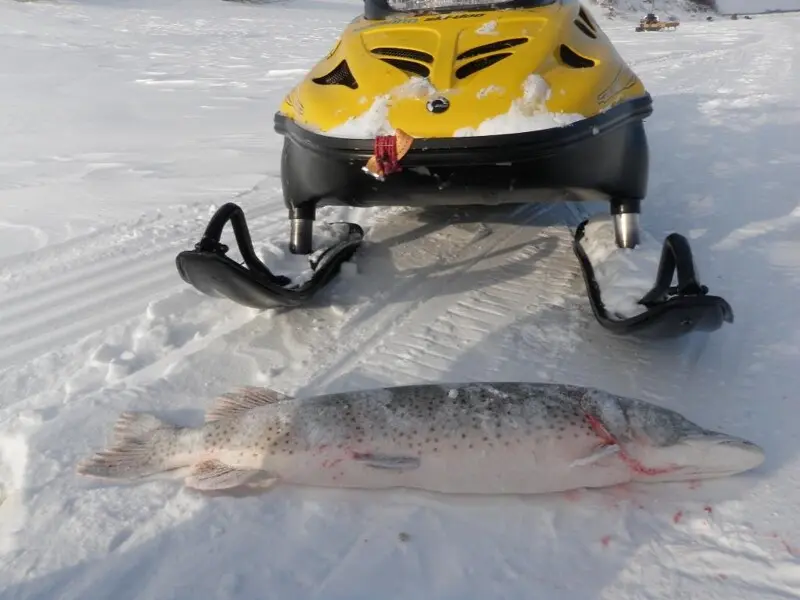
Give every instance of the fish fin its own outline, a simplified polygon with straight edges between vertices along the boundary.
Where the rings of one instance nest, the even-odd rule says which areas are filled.
[[[291,397],[271,389],[263,387],[243,386],[217,397],[206,412],[205,419],[206,423],[234,417],[255,408],[291,399]]]
[[[380,454],[370,453],[355,453],[353,459],[367,466],[374,468],[397,470],[409,470],[418,468],[421,463],[420,457],[397,455]]]
[[[155,451],[159,444],[172,443],[182,428],[165,422],[152,415],[146,413],[124,412],[119,418],[114,428],[114,439],[109,447],[78,463],[76,467],[77,474],[104,479],[137,479],[175,468],[168,457],[161,456]]]
[[[122,412],[114,426],[114,443],[119,444],[131,439],[140,438],[157,430],[175,428],[152,414],[137,412]]]
[[[216,459],[212,459],[199,462],[193,465],[189,474],[185,479],[185,486],[206,491],[228,489],[243,485],[258,477],[268,475],[265,471],[257,469],[243,469],[230,466]]]
[[[577,459],[571,463],[571,467],[587,466],[596,463],[604,458],[617,454],[620,450],[620,447],[616,444],[608,444],[602,446],[587,457]]]

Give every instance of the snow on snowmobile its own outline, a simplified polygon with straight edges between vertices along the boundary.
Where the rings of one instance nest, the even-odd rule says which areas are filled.
[[[289,252],[308,256],[310,276],[297,280],[271,271],[255,253],[242,209],[231,202],[218,208],[196,248],[180,253],[176,260],[181,277],[202,292],[256,308],[299,307],[330,282],[360,246],[365,234],[359,225],[347,223],[336,239],[315,248],[315,213],[319,206],[446,206],[565,201],[601,199],[608,202],[609,214],[589,218],[574,230],[573,248],[581,267],[593,313],[602,326],[615,333],[669,338],[694,330],[713,331],[734,319],[730,305],[698,282],[688,240],[676,232],[666,238],[646,267],[649,278],[643,291],[620,293],[626,282],[625,265],[635,260],[645,241],[638,221],[647,186],[649,157],[643,120],[652,113],[652,98],[579,0],[425,0],[365,0],[363,13],[349,23],[331,51],[288,93],[274,118],[274,129],[284,137],[281,166],[282,189],[290,226]],[[232,260],[220,238],[226,223],[231,223],[244,264]]]

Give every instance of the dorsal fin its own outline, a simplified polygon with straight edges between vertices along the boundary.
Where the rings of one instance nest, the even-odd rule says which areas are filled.
[[[205,421],[210,422],[237,416],[252,409],[282,401],[292,399],[291,397],[271,389],[263,387],[243,386],[217,397],[206,412]]]

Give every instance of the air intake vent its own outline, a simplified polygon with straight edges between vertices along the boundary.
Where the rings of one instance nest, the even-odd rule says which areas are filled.
[[[464,65],[457,69],[455,74],[458,79],[463,79],[473,74],[494,64],[511,55],[511,53],[499,53],[477,59]]]
[[[379,47],[370,51],[374,54],[382,56],[386,56],[408,60],[414,60],[430,64],[434,61],[434,57],[428,53],[417,50],[400,48],[386,47]]]
[[[430,69],[426,66],[417,62],[407,60],[391,58],[382,58],[381,60],[395,67],[408,73],[422,77],[427,77],[430,73]]]
[[[579,16],[574,22],[575,24],[584,34],[593,39],[597,39],[597,29],[596,27],[582,6],[579,10]]]
[[[559,55],[562,62],[566,65],[573,68],[589,68],[595,66],[595,61],[582,56],[577,53],[567,46],[562,44],[559,49]]]
[[[346,60],[342,60],[332,71],[325,75],[311,80],[318,85],[343,85],[351,89],[357,89],[358,85],[347,64]]]
[[[462,53],[457,56],[457,60],[462,60],[510,48],[526,43],[529,39],[525,38],[513,38],[505,40],[491,43],[473,48]]]

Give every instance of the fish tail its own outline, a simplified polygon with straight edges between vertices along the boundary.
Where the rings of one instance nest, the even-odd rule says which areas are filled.
[[[185,428],[176,426],[163,421],[153,415],[145,413],[125,412],[119,418],[114,428],[114,437],[109,447],[78,463],[76,470],[81,475],[104,479],[137,479],[191,464],[191,457],[182,448],[182,432]]]

